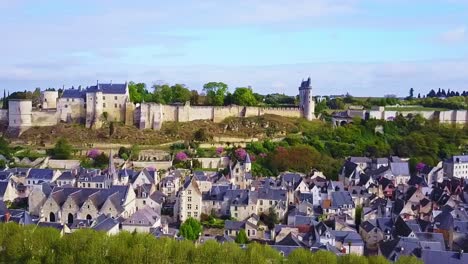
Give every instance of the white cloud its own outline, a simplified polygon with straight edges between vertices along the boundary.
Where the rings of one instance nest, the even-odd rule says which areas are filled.
[[[467,39],[467,31],[465,26],[462,26],[458,27],[442,33],[438,38],[438,40],[444,43],[451,44],[457,44],[463,42]]]

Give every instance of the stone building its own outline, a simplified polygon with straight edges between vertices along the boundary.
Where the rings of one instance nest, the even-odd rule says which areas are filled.
[[[192,106],[188,103],[175,105],[165,105],[154,103],[145,103],[135,104],[131,102],[127,83],[119,84],[97,82],[95,85],[84,88],[75,88],[65,89],[61,95],[56,91],[48,90],[42,91],[39,108],[33,108],[32,100],[9,100],[9,109],[0,111],[0,121],[8,122],[11,134],[18,135],[33,126],[53,126],[60,122],[72,122],[85,124],[87,128],[100,128],[104,121],[122,122],[128,125],[135,125],[141,129],[160,129],[163,122],[168,121],[185,122],[197,120],[210,120],[214,122],[219,122],[229,117],[251,117],[271,114],[289,117],[303,117],[310,121],[314,119],[315,102],[312,93],[310,77],[307,81],[303,81],[299,89],[299,107],[250,107],[233,105],[227,106]]]

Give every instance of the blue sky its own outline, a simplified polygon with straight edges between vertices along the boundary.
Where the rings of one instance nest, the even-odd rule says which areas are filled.
[[[468,0],[239,0],[235,1],[207,0],[138,1],[96,0],[64,1],[56,0],[0,0],[0,32],[3,37],[0,43],[0,89],[14,90],[67,86],[90,85],[96,82],[121,82],[133,80],[150,84],[156,82],[183,83],[191,88],[200,90],[203,84],[210,81],[225,81],[233,91],[235,87],[250,85],[258,92],[295,94],[302,78],[311,77],[315,94],[342,94],[347,92],[357,96],[393,94],[406,95],[411,87],[422,94],[435,87],[456,90],[468,90]]]

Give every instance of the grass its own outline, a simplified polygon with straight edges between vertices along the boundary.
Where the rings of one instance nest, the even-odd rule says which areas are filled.
[[[402,106],[400,107],[385,107],[385,110],[388,111],[427,111],[445,111],[449,109],[441,108],[435,108],[419,106],[414,107],[408,106]]]

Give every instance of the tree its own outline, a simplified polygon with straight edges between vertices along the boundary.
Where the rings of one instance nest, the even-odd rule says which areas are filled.
[[[237,88],[236,87],[235,93],[234,91],[233,98],[234,104],[236,104],[242,106],[253,106],[257,105],[257,101],[255,97],[251,88],[241,87]]]
[[[203,91],[205,91],[209,105],[220,106],[224,105],[225,98],[227,94],[228,89],[228,85],[222,82],[208,82],[210,83],[206,83],[203,87]]]
[[[394,263],[397,264],[423,264],[423,261],[414,256],[400,256],[396,262]]]
[[[269,229],[273,229],[275,225],[279,223],[280,222],[279,219],[278,215],[276,211],[272,206],[271,208],[269,208],[268,214],[266,214],[262,213],[260,217],[263,222],[267,225]]]
[[[190,240],[194,241],[198,239],[202,231],[202,227],[201,223],[197,220],[191,217],[190,216],[180,227],[180,235],[189,240]]]
[[[414,89],[412,88],[410,88],[409,93],[409,99],[413,99],[414,95]]]
[[[72,154],[72,147],[65,138],[59,138],[54,147],[52,150],[52,155],[54,159],[63,159],[65,160],[70,158]]]
[[[198,91],[194,90],[191,91],[190,104],[193,105],[199,105],[200,103],[199,99],[199,95]]]
[[[235,239],[235,242],[239,244],[247,244],[248,242],[248,238],[246,234],[245,229],[241,229],[238,233]]]
[[[181,84],[176,84],[172,86],[171,87],[173,95],[172,98],[173,98],[172,103],[178,102],[180,103],[184,103],[188,101],[190,101],[191,95],[191,94],[190,90],[185,87],[185,85]]]
[[[360,206],[356,206],[355,211],[355,217],[354,215],[355,220],[355,224],[357,228],[358,232],[359,231],[359,227],[361,223],[362,219],[362,214],[363,210],[362,206],[358,205]]]
[[[210,136],[205,128],[201,128],[194,132],[193,139],[200,142],[204,142],[209,140],[210,138]]]
[[[144,97],[144,96],[147,92],[146,88],[146,84],[142,83],[136,83],[132,81],[128,83],[128,87],[129,91],[130,101],[136,103],[140,103],[143,101]]]
[[[154,100],[155,102],[163,104],[167,104],[172,103],[173,99],[173,95],[171,87],[167,84],[161,84],[163,85],[156,84],[154,86],[153,84],[154,94]]]

